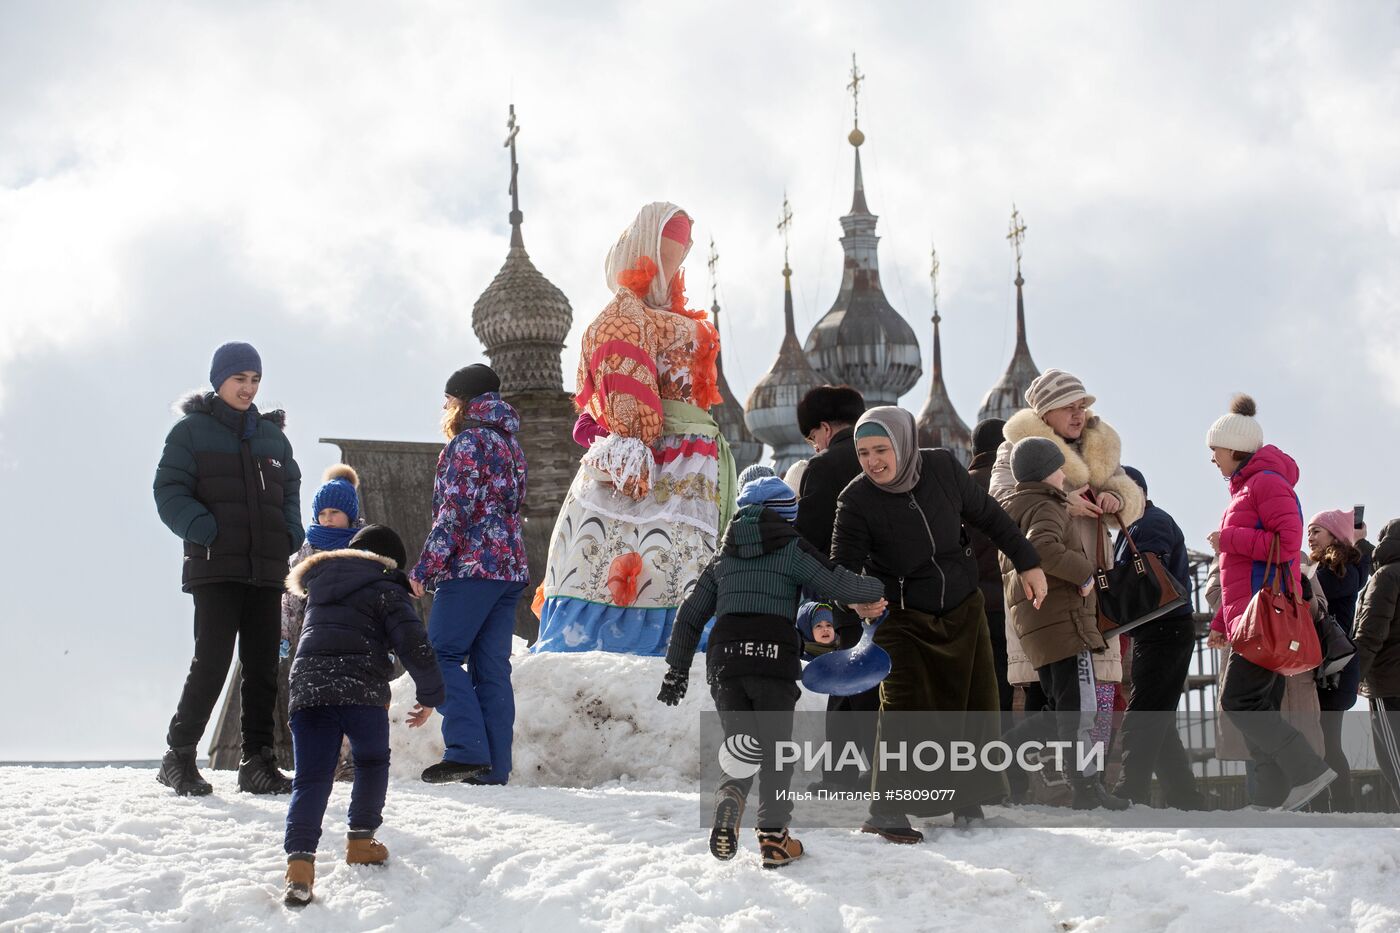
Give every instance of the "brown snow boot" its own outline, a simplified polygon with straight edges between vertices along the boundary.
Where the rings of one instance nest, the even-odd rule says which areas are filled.
[[[373,830],[351,830],[347,833],[346,856],[347,865],[382,865],[387,861],[389,853],[386,847],[375,839]]]
[[[790,836],[785,828],[777,831],[757,831],[763,867],[771,869],[784,866],[801,857],[804,853],[804,847],[799,840]]]
[[[289,907],[301,907],[311,902],[313,895],[312,891],[314,879],[314,853],[297,853],[289,856],[285,877],[284,904]]]

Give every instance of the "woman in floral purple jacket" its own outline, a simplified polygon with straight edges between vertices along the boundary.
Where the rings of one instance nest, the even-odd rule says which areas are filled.
[[[515,435],[519,428],[519,414],[499,396],[500,380],[488,366],[475,363],[451,375],[445,390],[443,429],[449,441],[440,456],[434,488],[432,529],[410,578],[416,596],[431,588],[435,593],[429,621],[429,637],[438,658],[446,688],[446,700],[437,710],[443,715],[444,760],[425,769],[422,780],[432,783],[506,784],[511,767],[511,745],[515,710],[509,663],[516,605],[529,579],[523,535],[523,508],[527,484],[527,462]]]

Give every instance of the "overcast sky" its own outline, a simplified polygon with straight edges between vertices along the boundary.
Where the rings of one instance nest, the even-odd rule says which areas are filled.
[[[607,247],[644,201],[675,200],[697,218],[689,275],[692,304],[709,304],[705,244],[717,240],[727,377],[742,399],[775,357],[781,330],[782,241],[775,228],[785,188],[794,208],[792,262],[801,337],[830,306],[840,282],[839,217],[851,204],[849,55],[860,54],[862,153],[887,294],[930,350],[929,246],[940,249],[946,381],[965,421],[1007,364],[1013,342],[1014,272],[1005,233],[1013,199],[1029,224],[1023,259],[1030,338],[1036,363],[1080,374],[1124,439],[1125,454],[1199,547],[1226,502],[1203,437],[1236,390],[1255,394],[1267,439],[1298,457],[1306,512],[1366,502],[1373,529],[1399,513],[1400,379],[1400,14],[1395,3],[971,4],[808,2],[783,7],[721,1],[704,4],[4,4],[0,9],[0,547],[8,582],[0,623],[7,672],[0,680],[0,758],[158,757],[191,651],[191,601],[179,591],[180,544],[157,520],[149,486],[176,395],[205,382],[211,349],[230,338],[253,341],[265,361],[261,406],[288,409],[291,438],[310,487],[338,453],[319,436],[434,440],[443,380],[480,355],[469,312],[507,252],[506,105],[518,108],[525,242],[535,262],[575,306],[565,370],[571,384],[580,330],[607,299],[601,270]],[[925,379],[902,402],[917,412],[928,389]]]

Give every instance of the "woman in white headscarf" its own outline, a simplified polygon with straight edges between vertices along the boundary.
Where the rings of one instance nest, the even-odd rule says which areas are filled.
[[[659,201],[645,206],[608,253],[604,275],[613,298],[583,333],[576,405],[597,426],[554,528],[545,577],[533,603],[541,622],[536,651],[604,650],[647,655],[665,654],[675,613],[716,550],[718,537],[734,508],[735,471],[729,448],[707,410],[720,400],[717,384],[718,335],[702,311],[686,310],[681,266],[691,246],[691,217],[675,205]]]

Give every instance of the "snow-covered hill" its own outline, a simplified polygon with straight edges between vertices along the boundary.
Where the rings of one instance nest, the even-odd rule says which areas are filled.
[[[1400,829],[1318,829],[1318,817],[1295,815],[1292,829],[1114,829],[1105,815],[1093,829],[1066,812],[1036,814],[1042,825],[1063,815],[1066,826],[954,830],[946,820],[925,825],[927,844],[901,848],[849,829],[798,830],[810,856],[778,872],[760,869],[750,830],[737,860],[723,864],[709,856],[695,784],[697,711],[709,702],[698,665],[685,704],[672,710],[653,700],[664,667],[660,660],[588,655],[518,657],[515,679],[519,705],[515,774],[511,787],[428,786],[415,776],[442,751],[435,725],[409,732],[400,721],[412,693],[402,682],[395,688],[394,767],[381,837],[393,854],[386,868],[351,868],[342,862],[348,785],[335,786],[318,861],[317,902],[296,914],[280,905],[286,799],[240,795],[229,772],[205,772],[217,788],[214,797],[177,799],[145,769],[0,768],[0,930],[410,930],[757,930],[980,930],[1013,931],[1142,930],[1394,931],[1400,928]],[[1014,821],[1019,811],[993,809],[991,815]],[[805,697],[803,707],[818,708],[821,698]]]

